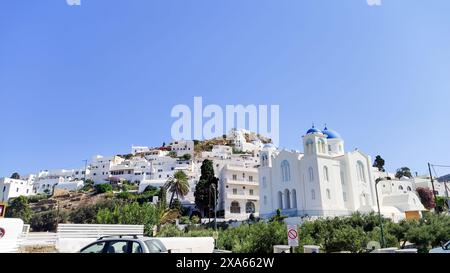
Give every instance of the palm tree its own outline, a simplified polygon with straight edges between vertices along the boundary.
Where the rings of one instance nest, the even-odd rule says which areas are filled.
[[[165,183],[164,188],[168,190],[168,191],[172,193],[169,205],[170,208],[172,205],[174,196],[176,195],[178,199],[187,195],[189,191],[189,187],[188,178],[186,174],[182,171],[180,170],[175,173],[173,178],[171,178]]]
[[[160,203],[156,207],[156,232],[160,232],[162,226],[168,223],[170,223],[174,221],[180,217],[180,213],[178,210],[174,209],[166,208],[165,206]]]

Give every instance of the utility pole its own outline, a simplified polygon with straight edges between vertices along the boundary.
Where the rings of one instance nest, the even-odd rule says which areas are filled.
[[[216,210],[217,202],[217,196],[216,191],[215,184],[210,185],[212,186],[214,195],[214,219],[215,227],[215,231],[217,231],[217,208]]]
[[[444,184],[445,189],[446,193],[446,196],[448,209],[450,212],[450,202],[448,190],[447,183],[449,181],[445,181]]]
[[[431,165],[429,162],[428,165],[430,176],[432,186],[433,194],[435,203],[436,205],[437,200],[435,191],[434,182],[434,181],[431,169]],[[436,213],[439,213],[438,209],[437,211],[436,209]]]
[[[380,178],[378,178],[375,182],[376,197],[378,210],[379,219],[380,223],[381,235],[381,247],[384,248],[385,244],[384,235],[384,231],[383,226],[381,213],[380,208],[378,193],[378,191],[377,187],[379,182],[383,180]]]

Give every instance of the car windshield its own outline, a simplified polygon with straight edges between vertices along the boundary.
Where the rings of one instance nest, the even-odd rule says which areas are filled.
[[[154,240],[146,240],[145,243],[146,244],[148,248],[150,253],[158,253],[165,252],[167,251],[163,244],[158,240],[152,239]]]

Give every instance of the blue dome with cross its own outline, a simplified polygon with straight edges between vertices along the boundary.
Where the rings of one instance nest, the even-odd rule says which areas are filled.
[[[321,133],[323,132],[316,128],[315,127],[313,124],[312,128],[310,128],[307,132],[307,134],[316,134]]]
[[[342,138],[340,134],[337,132],[331,129],[328,129],[326,126],[323,131],[322,130],[323,134],[327,135],[327,138],[330,139],[340,139]]]

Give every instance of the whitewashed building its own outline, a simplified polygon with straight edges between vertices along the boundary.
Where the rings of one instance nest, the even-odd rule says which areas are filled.
[[[0,181],[0,202],[6,202],[11,198],[13,198],[21,196],[26,196],[33,195],[33,186],[31,182],[27,180],[19,179],[5,178],[1,178]]]
[[[284,214],[298,217],[309,216],[316,217],[339,216],[348,215],[357,211],[365,212],[374,211],[376,207],[375,178],[371,157],[359,150],[346,152],[344,139],[336,132],[326,128],[322,131],[312,127],[302,138],[303,153],[296,151],[278,150],[271,145],[266,145],[261,152],[261,165],[259,169],[260,191],[260,215],[267,218],[275,214],[277,209],[281,209]],[[387,201],[382,206],[382,212],[388,217],[399,219],[405,216],[405,211],[420,211],[424,209],[420,202],[413,204],[417,199],[407,193],[408,197],[405,205],[403,200],[401,207],[396,207],[395,202]]]
[[[172,151],[176,152],[177,156],[180,157],[186,154],[190,154],[192,158],[194,155],[194,141],[190,140],[177,140],[179,141],[175,141],[170,144],[171,150]]]
[[[264,144],[262,142],[255,133],[244,129],[233,129],[228,133],[227,138],[228,140],[232,141],[233,144],[238,151],[242,151],[246,152],[248,151],[252,152],[254,151],[262,148]]]
[[[252,213],[255,217],[259,216],[259,194],[258,169],[253,167],[244,167],[227,164],[222,169],[219,175],[219,210],[224,210],[224,219],[247,220]]]

